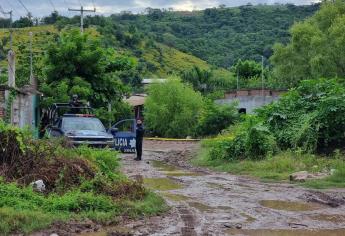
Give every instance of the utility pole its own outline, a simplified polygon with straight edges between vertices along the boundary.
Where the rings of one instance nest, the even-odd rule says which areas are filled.
[[[96,12],[96,8],[95,8],[92,10],[84,9],[82,5],[80,9],[72,9],[68,8],[68,11],[75,11],[80,12],[81,16],[80,14],[80,25],[81,33],[83,33],[84,29],[83,30],[84,20],[84,12]]]

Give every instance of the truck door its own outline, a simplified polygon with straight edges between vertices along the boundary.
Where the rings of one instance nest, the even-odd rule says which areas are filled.
[[[126,153],[135,153],[136,151],[136,121],[133,119],[126,119],[128,120],[124,120],[120,121],[114,125],[113,125],[111,129],[110,129],[112,134],[114,137],[115,143],[114,148],[119,151]]]

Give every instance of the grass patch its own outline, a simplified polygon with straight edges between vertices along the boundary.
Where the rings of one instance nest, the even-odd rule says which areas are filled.
[[[0,230],[2,235],[7,235],[14,232],[21,232],[27,234],[35,230],[42,229],[47,227],[52,224],[56,220],[65,220],[68,218],[64,215],[56,215],[49,213],[37,210],[34,211],[30,210],[17,209],[10,207],[2,207],[0,210]]]
[[[303,186],[311,188],[319,189],[334,188],[345,188],[345,166],[344,161],[343,163],[336,165],[335,168],[336,170],[334,174],[324,179],[318,180],[311,180],[304,183],[303,182]]]
[[[117,216],[136,217],[158,214],[166,210],[167,206],[162,198],[145,189],[142,182],[129,180],[120,171],[118,153],[108,149],[93,149],[86,147],[72,148],[62,140],[32,140],[30,136],[18,129],[6,125],[0,122],[0,148],[0,157],[0,235],[30,233],[48,227],[56,221],[68,221],[72,220],[81,221],[88,219],[97,223],[116,222]],[[30,183],[37,180],[42,180],[46,186],[42,193],[34,191]]]
[[[104,194],[98,194],[91,192],[82,192],[78,189],[72,190],[62,195],[55,194],[53,193],[45,196],[32,190],[31,187],[22,187],[12,183],[6,183],[2,181],[0,184],[0,232],[6,235],[12,233],[28,233],[49,227],[55,221],[79,220],[90,219],[102,224],[108,221],[113,221],[117,216],[124,215],[134,218],[142,216],[147,216],[160,214],[168,209],[163,199],[159,196],[148,191],[142,199],[134,200],[130,200],[125,198],[116,200],[111,197]]]
[[[291,174],[300,171],[307,171],[313,173],[324,171],[329,171],[332,169],[336,169],[336,171],[333,175],[321,180],[312,180],[302,184],[307,187],[318,188],[345,187],[345,163],[343,157],[339,156],[330,158],[331,157],[322,157],[310,154],[303,154],[296,152],[283,152],[275,156],[262,160],[256,161],[252,160],[232,161],[228,161],[220,159],[212,159],[209,155],[209,150],[207,147],[203,147],[196,158],[191,162],[195,165],[207,167],[219,171],[242,175],[247,175],[257,177],[265,181],[288,181]]]

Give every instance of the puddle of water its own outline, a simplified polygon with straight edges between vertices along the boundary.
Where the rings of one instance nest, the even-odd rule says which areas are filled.
[[[285,201],[275,200],[263,200],[259,202],[262,206],[267,207],[272,209],[290,211],[309,211],[316,210],[321,208],[321,206],[317,204],[308,203],[296,202]]]
[[[336,223],[341,223],[345,222],[345,215],[331,215],[321,214],[319,215],[311,216],[310,218],[314,220],[322,221],[326,221]]]
[[[144,185],[154,190],[158,190],[162,191],[173,190],[182,188],[182,185],[168,178],[144,178]]]
[[[211,188],[218,189],[224,189],[225,187],[221,184],[209,182],[205,183]]]
[[[179,170],[178,169],[178,168],[174,166],[163,162],[164,161],[153,160],[152,162],[152,166],[154,167],[160,171],[165,171],[170,172]]]
[[[177,202],[187,201],[188,200],[192,198],[183,195],[177,194],[168,193],[164,192],[163,194],[162,192],[162,195],[170,200]]]
[[[210,212],[216,208],[211,207],[201,203],[197,202],[191,202],[187,204],[191,205],[190,206],[197,209],[201,212]]]
[[[164,161],[153,160],[151,165],[160,171],[164,172],[167,176],[172,176],[176,177],[183,176],[199,176],[203,175],[203,174],[195,172],[183,171],[185,170],[180,169],[175,166],[162,162]]]
[[[202,176],[203,174],[195,172],[191,172],[179,171],[175,171],[173,172],[166,172],[166,175],[169,176],[179,177],[180,176]]]
[[[238,230],[232,229],[226,231],[227,235],[239,235],[244,236],[242,235],[251,236],[298,236],[296,235],[305,236],[344,236],[345,234],[345,229],[325,230],[268,230],[264,229],[258,230]]]

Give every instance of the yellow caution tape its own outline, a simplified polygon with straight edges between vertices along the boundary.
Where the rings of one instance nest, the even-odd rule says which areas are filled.
[[[193,142],[197,141],[200,141],[200,139],[182,139],[166,138],[144,138],[145,140],[156,141],[195,141]]]

